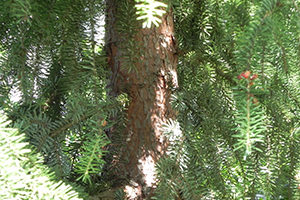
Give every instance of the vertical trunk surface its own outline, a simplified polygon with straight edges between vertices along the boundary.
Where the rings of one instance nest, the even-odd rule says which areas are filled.
[[[118,170],[115,170],[115,175],[121,178],[124,178],[130,182],[133,193],[130,199],[145,199],[152,195],[156,184],[154,169],[155,163],[165,154],[168,143],[162,132],[162,124],[167,122],[168,119],[175,118],[175,113],[171,107],[170,100],[172,89],[178,87],[177,82],[177,74],[176,70],[177,60],[175,49],[173,22],[172,14],[169,12],[162,17],[162,22],[159,27],[143,28],[140,24],[136,33],[133,34],[130,40],[135,42],[135,50],[138,57],[134,58],[132,65],[135,69],[129,70],[128,65],[128,59],[133,59],[125,57],[130,54],[130,49],[124,48],[129,41],[119,29],[118,21],[122,17],[122,13],[118,13],[121,6],[118,0],[107,0],[107,17],[106,44],[108,56],[108,62],[111,72],[110,95],[117,96],[123,93],[127,93],[130,100],[129,105],[126,110],[127,116],[126,130],[122,131],[122,146],[119,150],[118,155],[114,155],[114,162]],[[112,143],[115,142],[112,135]]]

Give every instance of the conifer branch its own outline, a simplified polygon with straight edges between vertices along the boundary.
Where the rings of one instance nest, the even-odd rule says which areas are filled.
[[[68,122],[64,125],[55,130],[50,132],[50,137],[53,138],[57,136],[59,134],[65,131],[74,125],[79,123],[90,117],[92,115],[83,115],[85,116],[81,116],[80,119],[75,121],[69,120],[65,121]]]

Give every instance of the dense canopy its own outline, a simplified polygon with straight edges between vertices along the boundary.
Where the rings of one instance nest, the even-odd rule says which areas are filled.
[[[5,122],[4,117],[0,118],[0,133],[17,147],[15,153],[7,143],[0,143],[3,155],[0,160],[7,159],[10,167],[18,167],[35,179],[34,170],[38,169],[37,177],[48,176],[45,188],[66,194],[65,199],[89,198],[100,199],[102,192],[112,191],[113,199],[218,199],[300,199],[300,137],[299,133],[300,91],[300,0],[138,0],[2,0],[0,12],[0,113],[7,116],[10,123]],[[38,189],[17,185],[12,178],[27,176],[0,170],[1,191],[9,188],[11,192],[0,192],[3,199],[31,199],[25,195],[40,199]],[[77,197],[66,184],[71,186],[79,193]],[[17,154],[23,164],[16,166]],[[32,149],[31,153],[24,149],[24,142],[29,142],[25,149]],[[16,130],[23,134],[16,138]]]

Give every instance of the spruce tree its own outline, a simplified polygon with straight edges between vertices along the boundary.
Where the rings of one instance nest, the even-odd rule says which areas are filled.
[[[12,122],[6,126],[18,128],[19,132],[26,135],[21,142],[29,142],[34,153],[43,157],[43,162],[55,175],[55,179],[79,185],[94,198],[100,198],[102,191],[111,192],[112,199],[248,199],[299,199],[299,193],[299,91],[299,0],[275,0],[252,1],[242,0],[192,0],[170,1],[70,0],[61,1],[55,0],[38,1],[34,0],[4,0],[0,9],[0,100],[1,112],[7,115]],[[105,33],[104,44],[97,42],[98,25],[105,15]],[[11,97],[17,90],[21,99],[13,101]]]

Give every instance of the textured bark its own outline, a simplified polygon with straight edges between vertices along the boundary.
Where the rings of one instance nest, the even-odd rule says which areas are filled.
[[[123,92],[128,94],[130,101],[127,111],[127,120],[126,129],[122,133],[123,144],[118,153],[118,155],[114,155],[114,161],[117,166],[116,176],[122,176],[132,183],[130,190],[134,191],[131,197],[133,199],[144,199],[149,197],[153,193],[155,186],[155,179],[154,168],[155,164],[166,152],[168,143],[162,132],[162,124],[167,122],[170,118],[174,119],[176,114],[171,107],[170,101],[172,90],[177,87],[177,74],[176,69],[177,59],[173,34],[173,20],[171,12],[165,14],[159,27],[146,28],[142,29],[140,24],[140,28],[133,37],[136,43],[139,57],[133,63],[136,70],[129,71],[124,65],[127,61],[128,49],[124,48],[127,37],[123,37],[122,33],[118,31],[117,22],[122,15],[118,13],[118,9],[116,0],[107,0],[107,20],[106,43],[108,58],[108,62],[111,72],[110,95],[117,96]],[[112,139],[113,144],[115,139]]]

